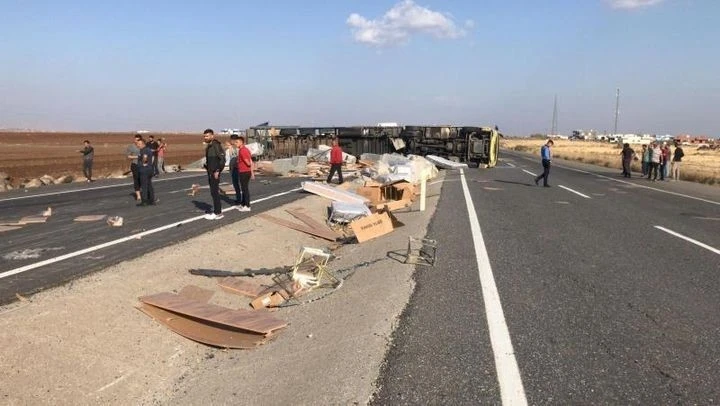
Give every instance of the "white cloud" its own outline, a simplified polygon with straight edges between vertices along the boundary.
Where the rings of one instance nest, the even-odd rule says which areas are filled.
[[[376,46],[390,46],[405,43],[415,34],[427,34],[436,38],[453,39],[466,35],[465,29],[459,28],[456,24],[452,16],[417,5],[413,0],[403,0],[387,11],[382,17],[370,20],[356,13],[351,14],[346,21],[352,30],[355,41]],[[464,25],[470,29],[475,24],[469,19]]]
[[[658,4],[664,0],[609,0],[611,7],[618,9],[634,9],[646,7]]]

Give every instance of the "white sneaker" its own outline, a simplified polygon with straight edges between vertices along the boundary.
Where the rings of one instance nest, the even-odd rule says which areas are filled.
[[[246,212],[250,212],[251,210],[251,208],[246,206],[240,206],[238,209],[238,211]]]
[[[224,217],[224,215],[223,214],[219,214],[214,216],[216,217],[213,219],[218,220],[225,218]]]
[[[209,213],[211,214],[207,214],[204,216],[206,220],[214,220],[216,219],[216,215],[213,213]]]

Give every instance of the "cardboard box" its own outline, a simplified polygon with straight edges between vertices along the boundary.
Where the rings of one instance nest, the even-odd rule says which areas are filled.
[[[383,203],[379,203],[374,207],[378,210],[384,210],[393,211],[411,206],[413,202],[409,199],[399,200],[390,201]]]
[[[249,305],[254,309],[259,309],[267,307],[275,307],[285,302],[285,298],[281,294],[277,292],[270,292],[257,297]]]
[[[375,204],[380,203],[386,200],[385,191],[386,187],[372,186],[365,186],[357,188],[356,193],[359,195],[364,197],[370,201],[370,204]]]
[[[379,214],[374,214],[352,222],[351,227],[359,243],[367,241],[392,232],[394,228],[388,213],[384,212]]]

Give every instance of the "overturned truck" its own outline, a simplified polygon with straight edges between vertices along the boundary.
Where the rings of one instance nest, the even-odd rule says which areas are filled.
[[[436,155],[458,162],[464,162],[471,166],[490,168],[495,166],[498,158],[500,133],[495,128],[487,127],[457,126],[399,126],[395,127],[377,126],[327,127],[273,126],[254,126],[247,130],[248,139],[263,144],[267,159],[282,158],[306,154],[310,148],[316,148],[320,145],[330,145],[332,139],[337,138],[344,151],[359,158],[364,153],[380,154],[397,152],[406,155]]]

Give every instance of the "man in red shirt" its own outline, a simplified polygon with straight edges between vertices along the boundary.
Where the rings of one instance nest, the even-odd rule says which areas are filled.
[[[335,172],[337,172],[339,180],[339,184],[343,183],[342,167],[343,161],[343,152],[341,147],[339,146],[338,139],[333,139],[332,143],[332,147],[330,153],[330,164],[331,166],[329,174],[327,178],[327,183],[331,183],[333,177]]]
[[[239,137],[236,141],[238,150],[237,164],[238,176],[241,188],[241,196],[239,199],[235,199],[239,201],[238,211],[242,211],[246,212],[251,210],[250,207],[249,180],[254,178],[253,162],[252,161],[251,153],[245,145],[245,141],[243,137]]]

